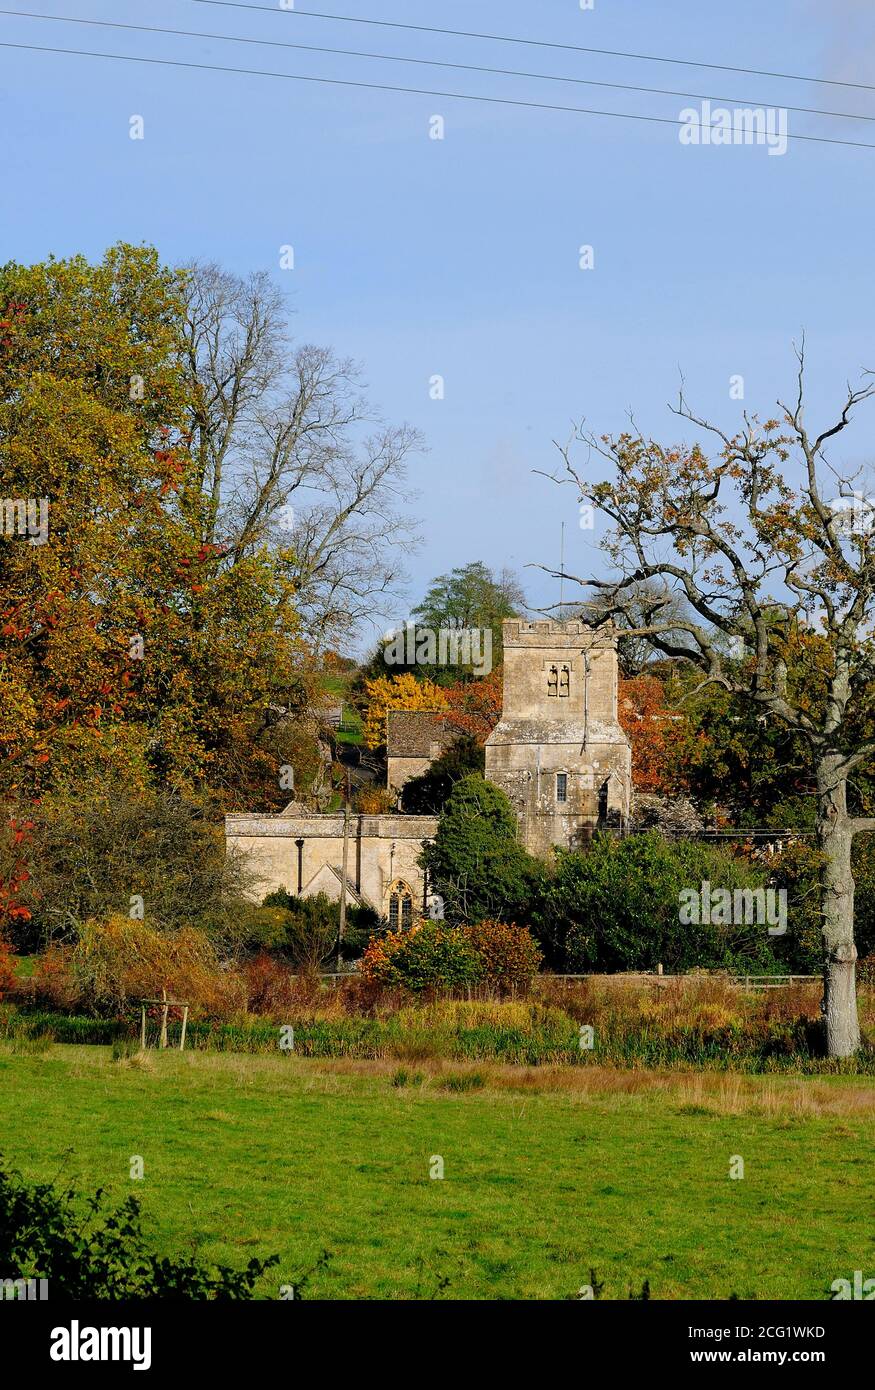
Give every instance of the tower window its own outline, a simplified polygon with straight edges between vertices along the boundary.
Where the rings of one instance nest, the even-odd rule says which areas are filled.
[[[570,672],[568,666],[563,666],[559,673],[559,697],[568,697],[570,693]]]
[[[556,779],[556,797],[557,803],[563,803],[567,802],[567,782],[568,778],[566,773],[558,773]]]
[[[557,667],[555,665],[550,668],[548,675],[547,690],[548,696],[556,696],[558,692],[558,680],[559,676]]]

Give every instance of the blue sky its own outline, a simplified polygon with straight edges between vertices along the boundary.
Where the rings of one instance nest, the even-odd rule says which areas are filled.
[[[267,267],[288,293],[297,336],[359,359],[386,418],[420,426],[431,451],[410,473],[425,543],[411,564],[413,601],[433,575],[473,559],[518,568],[534,606],[556,601],[556,584],[525,565],[556,561],[563,519],[568,570],[600,571],[599,534],[579,531],[576,498],[535,474],[556,466],[552,442],[582,416],[597,433],[619,430],[632,409],[640,429],[668,442],[692,436],[668,411],[683,371],[690,403],[731,429],[745,407],[767,415],[793,388],[792,340],[807,332],[812,423],[833,415],[845,382],[875,364],[872,262],[875,150],[793,142],[781,158],[760,147],[684,148],[672,127],[598,117],[0,49],[4,190],[0,259],[32,260],[81,251],[95,258],[113,241],[153,242],[166,260],[213,259],[238,272]],[[593,11],[581,11],[577,0],[442,0],[317,0],[325,11],[875,83],[875,22],[863,0],[776,0],[716,6],[697,0],[596,0]],[[669,88],[767,106],[790,104],[875,114],[875,92],[321,21],[296,14],[238,10],[184,0],[18,0],[27,10],[422,57]],[[185,38],[113,32],[0,16],[0,40],[162,57],[676,117],[691,100]],[[790,131],[875,142],[875,123],[790,115]],[[836,461],[869,459],[875,404],[836,450]],[[279,270],[279,248],[295,245],[296,270]],[[745,402],[730,399],[729,377],[744,376]],[[578,247],[593,245],[595,269],[579,269]],[[128,139],[132,114],[145,118],[145,140]],[[444,116],[445,140],[429,140],[429,118]],[[431,400],[428,381],[445,377],[445,399]]]

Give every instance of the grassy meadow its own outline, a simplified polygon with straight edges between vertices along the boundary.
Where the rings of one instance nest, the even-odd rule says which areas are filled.
[[[6,1162],[31,1178],[72,1178],[84,1192],[103,1186],[115,1199],[136,1193],[156,1250],[183,1252],[195,1243],[204,1258],[241,1265],[254,1255],[280,1254],[280,1265],[263,1279],[260,1296],[268,1299],[312,1269],[302,1296],[332,1299],[563,1299],[577,1297],[594,1269],[602,1299],[639,1297],[645,1280],[654,1299],[828,1298],[832,1280],[875,1267],[872,1174],[875,1085],[867,1076],[801,1076],[556,1066],[523,1067],[494,1062],[322,1059],[201,1052],[115,1055],[110,1047],[65,1045],[23,1037],[0,1043],[0,1143]],[[128,1177],[133,1154],[145,1160],[144,1180]],[[744,1179],[729,1178],[732,1156],[744,1159]],[[438,1156],[443,1160],[444,1179],[429,1177]]]

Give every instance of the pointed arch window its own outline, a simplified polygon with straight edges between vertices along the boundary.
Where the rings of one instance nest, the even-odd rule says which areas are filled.
[[[397,880],[390,886],[388,898],[388,918],[390,930],[395,931],[409,929],[413,923],[413,892],[410,886],[403,880]]]

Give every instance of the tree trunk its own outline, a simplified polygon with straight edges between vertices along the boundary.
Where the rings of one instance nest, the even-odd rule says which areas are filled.
[[[853,1055],[861,1044],[856,995],[855,965],[857,954],[854,942],[854,883],[851,865],[853,826],[847,812],[847,783],[835,771],[838,755],[825,758],[818,771],[818,839],[825,860],[821,873],[821,909],[824,950],[824,994],[821,1008],[825,1019],[827,1052],[830,1057],[845,1057]]]

